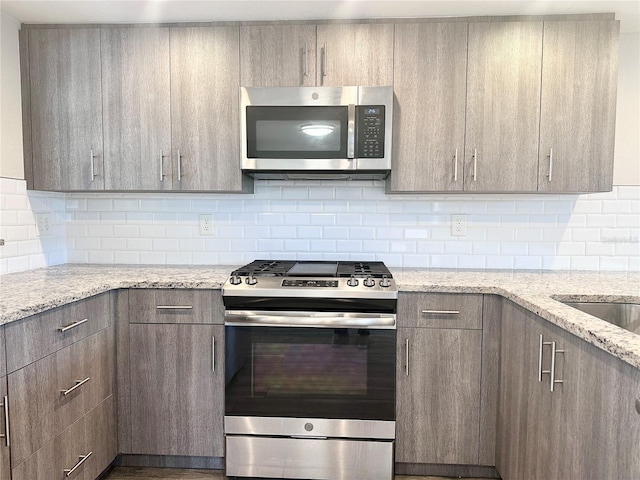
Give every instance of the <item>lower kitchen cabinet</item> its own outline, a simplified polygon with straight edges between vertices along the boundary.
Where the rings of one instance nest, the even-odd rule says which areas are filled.
[[[61,480],[67,478],[71,478],[75,480],[95,480],[109,465],[115,457],[117,452],[115,429],[115,404],[113,395],[109,397],[102,402],[43,447],[27,460],[12,470],[12,480]]]
[[[123,452],[134,454],[224,457],[223,417],[224,413],[224,325],[166,324],[129,324],[130,375],[130,399],[131,451]]]
[[[415,464],[444,464],[477,465],[480,424],[482,333],[482,295],[404,294],[399,299],[398,311],[397,352],[396,421],[396,462]],[[404,327],[401,325],[422,325],[426,327]]]
[[[504,480],[523,478],[563,478],[567,479],[640,478],[640,458],[637,447],[640,443],[640,415],[636,411],[635,402],[640,396],[640,371],[592,345],[542,319],[534,314],[509,302],[505,302],[502,319],[500,385],[498,408],[496,466]]]
[[[479,420],[482,330],[399,328],[398,333],[398,356],[405,361],[398,361],[397,384],[397,428],[396,461],[403,463],[446,464],[462,464],[473,465],[478,463]]]
[[[11,443],[12,463],[16,467],[58,434],[112,394],[114,373],[114,351],[113,328],[107,328],[40,360],[9,374],[11,427],[13,434]]]

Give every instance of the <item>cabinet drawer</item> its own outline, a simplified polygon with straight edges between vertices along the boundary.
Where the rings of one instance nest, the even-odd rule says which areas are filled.
[[[10,394],[10,406],[12,441],[11,445],[12,465],[18,465],[24,461],[32,454],[113,393],[114,351],[112,328],[108,328],[10,374],[8,378]]]
[[[446,328],[481,329],[482,325],[483,296],[479,294],[417,293],[400,293],[398,301],[398,326],[405,327]]]
[[[7,365],[7,372],[12,372],[78,341],[110,325],[110,311],[109,294],[106,293],[76,302],[18,321],[6,325]]]
[[[129,293],[129,323],[153,323],[220,324],[224,323],[224,309],[220,291],[191,289],[132,289]]]
[[[117,454],[115,431],[115,420],[114,397],[110,396],[54,439],[45,445],[32,456],[12,470],[12,480],[94,480],[110,464]],[[67,477],[64,472],[73,468],[78,467]],[[81,459],[90,453],[85,461],[78,465]]]

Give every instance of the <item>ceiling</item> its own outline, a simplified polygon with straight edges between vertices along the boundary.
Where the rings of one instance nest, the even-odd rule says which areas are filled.
[[[640,32],[640,2],[636,0],[592,0],[570,1],[546,0],[514,0],[498,1],[464,0],[430,1],[418,0],[299,0],[292,1],[270,0],[205,0],[199,1],[181,0],[1,0],[0,7],[3,13],[7,13],[23,23],[139,23],[213,21],[290,20],[376,18],[473,16],[484,15],[531,15],[568,14],[613,12],[620,21],[622,32]]]

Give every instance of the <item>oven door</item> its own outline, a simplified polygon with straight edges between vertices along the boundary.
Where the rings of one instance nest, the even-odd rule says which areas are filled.
[[[225,416],[250,417],[287,417],[395,421],[395,379],[396,345],[395,315],[379,315],[348,313],[332,313],[318,321],[318,312],[264,312],[253,314],[245,311],[243,320],[228,318],[225,323],[226,345],[226,364]],[[392,327],[387,317],[393,317]],[[318,326],[312,326],[310,320],[316,322]],[[367,324],[372,319],[373,327]]]

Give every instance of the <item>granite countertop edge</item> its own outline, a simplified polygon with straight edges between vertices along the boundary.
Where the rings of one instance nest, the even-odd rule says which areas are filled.
[[[640,272],[580,272],[493,270],[447,270],[390,268],[400,292],[496,294],[508,299],[582,339],[608,352],[635,367],[640,369],[640,336],[626,331],[566,305],[559,300],[570,301],[589,300],[640,303]],[[165,288],[220,289],[235,266],[185,266],[81,265],[68,264],[0,276],[0,325],[4,325],[66,304],[116,289],[131,288]]]

